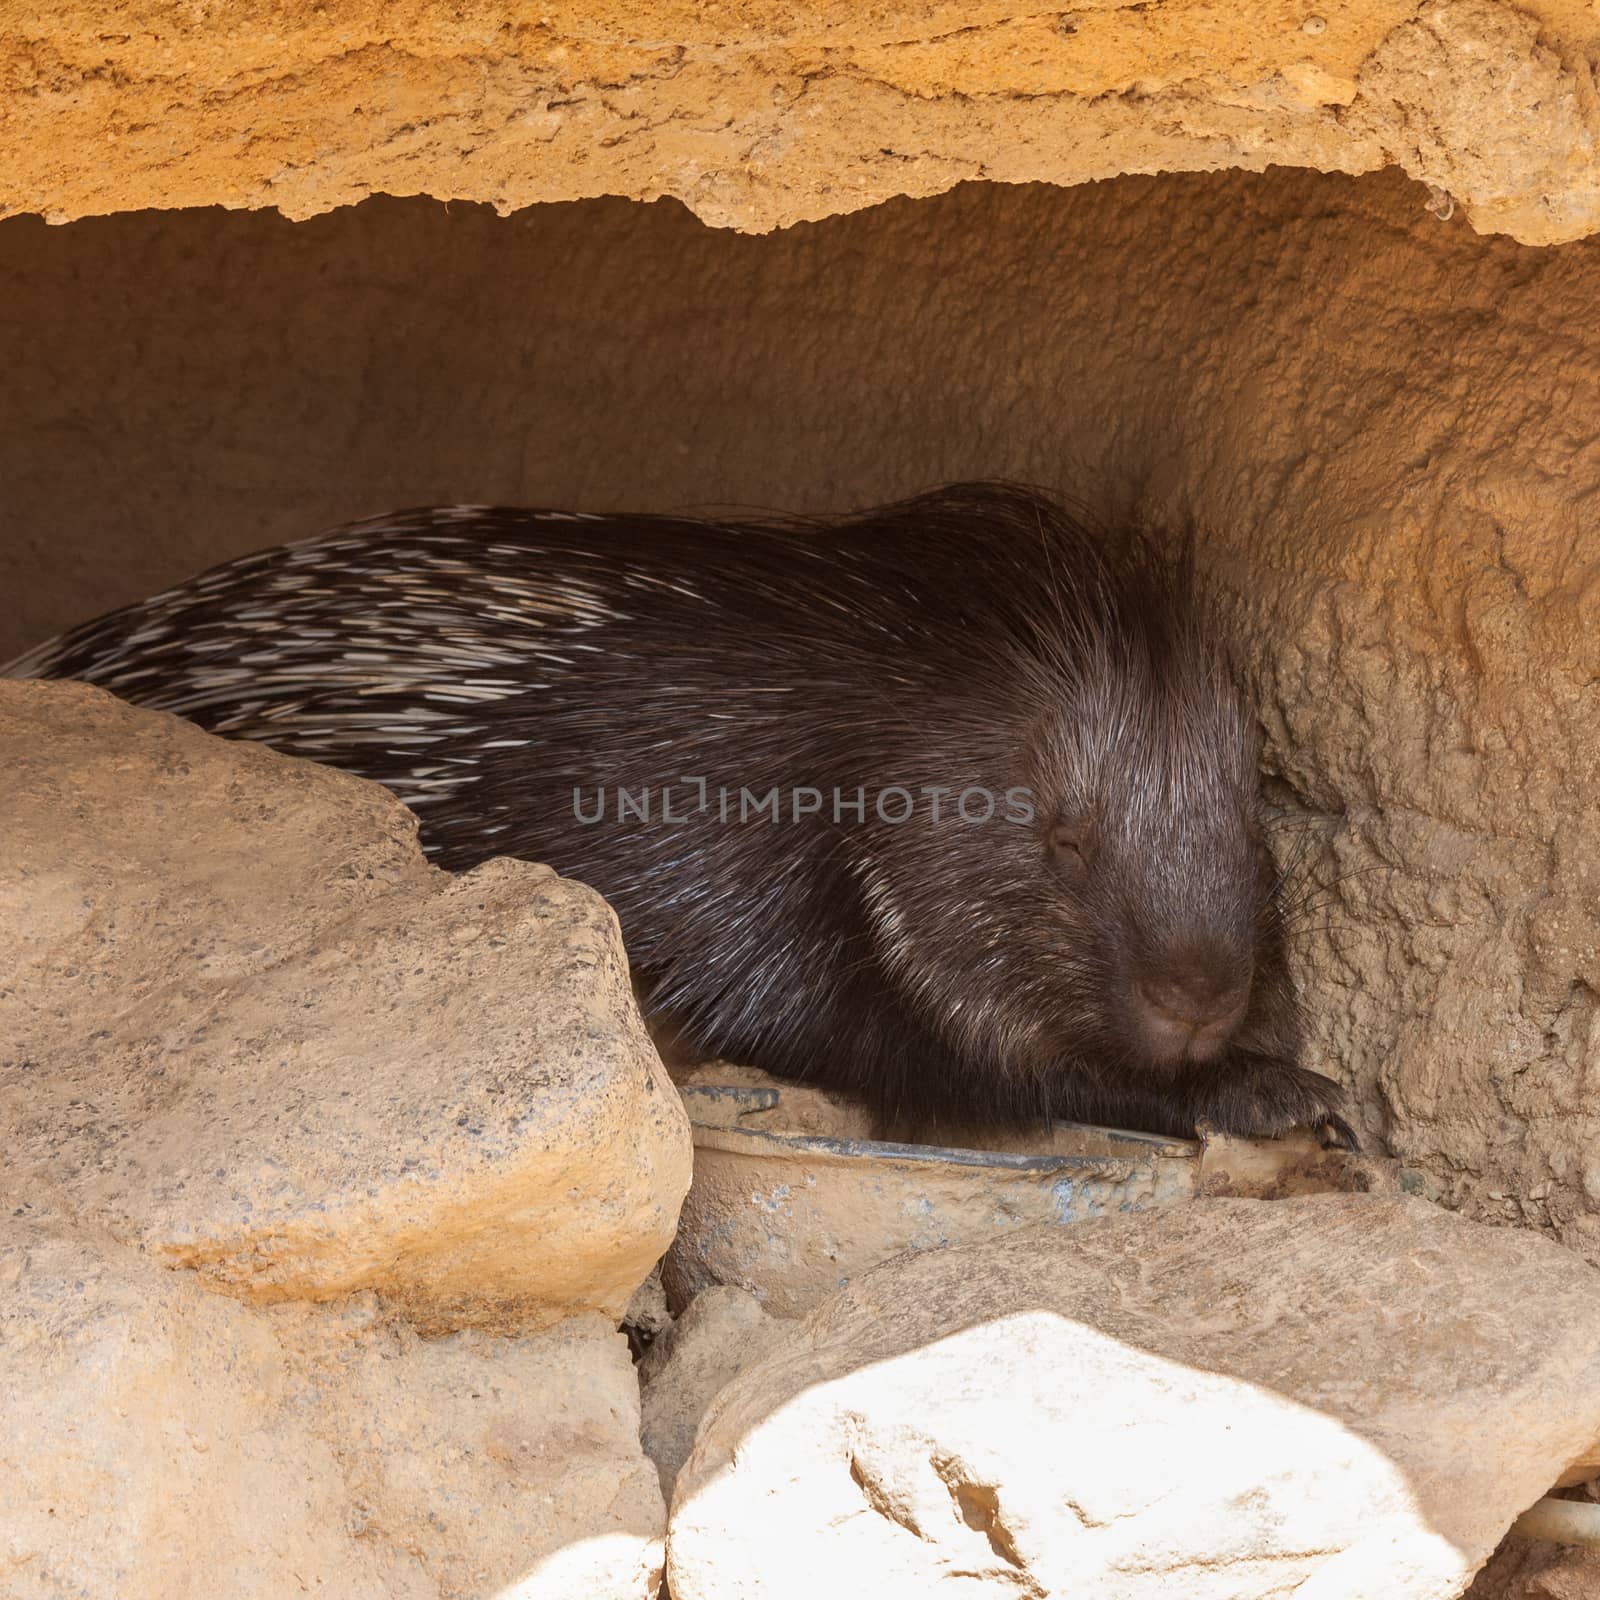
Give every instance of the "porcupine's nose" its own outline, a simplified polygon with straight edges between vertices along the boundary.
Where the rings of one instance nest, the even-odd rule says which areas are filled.
[[[1160,972],[1141,976],[1134,985],[1145,1033],[1159,1059],[1208,1061],[1219,1053],[1244,1016],[1249,996],[1249,982],[1242,983],[1231,973],[1219,970],[1221,963],[1195,956],[1162,965]]]

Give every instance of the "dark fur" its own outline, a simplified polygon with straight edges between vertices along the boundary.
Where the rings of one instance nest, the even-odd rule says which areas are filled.
[[[137,703],[174,710],[217,732],[262,740],[387,783],[416,807],[433,857],[458,870],[493,855],[527,856],[594,885],[615,905],[645,997],[705,1051],[865,1095],[883,1111],[956,1122],[1064,1117],[1188,1134],[1200,1120],[1239,1134],[1274,1134],[1301,1122],[1353,1143],[1333,1082],[1297,1065],[1303,1032],[1288,972],[1279,880],[1263,838],[1254,725],[1186,563],[1161,563],[1139,539],[1108,541],[1041,495],[972,484],[834,523],[726,523],[623,515],[584,520],[489,507],[400,514],[243,560],[81,629],[15,665],[24,675],[88,678]],[[572,793],[658,790],[686,774],[732,790],[868,790],[867,819],[720,822],[715,805],[683,822],[579,824]],[[1207,1063],[1157,1061],[1138,1023],[1137,990],[1178,969],[1250,986],[1245,1016],[1221,1055]],[[872,794],[893,785],[1032,789],[1036,823],[932,821],[926,804],[900,826],[874,817]]]

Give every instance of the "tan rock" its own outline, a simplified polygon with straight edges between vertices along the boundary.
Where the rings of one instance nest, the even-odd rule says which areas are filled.
[[[772,0],[711,8],[664,0],[645,8],[569,1],[514,20],[483,0],[443,9],[414,0],[328,9],[300,0],[196,16],[175,0],[83,8],[56,3],[7,13],[0,41],[0,167],[8,176],[2,206],[59,219],[144,206],[272,206],[299,218],[381,192],[488,201],[501,210],[601,194],[678,197],[706,221],[757,231],[867,206],[901,194],[932,195],[970,178],[1075,183],[1131,172],[1293,165],[1362,173],[1393,163],[1453,194],[1477,226],[1540,242],[1577,237],[1600,226],[1591,68],[1598,24],[1581,0],[1532,0],[1525,10],[1478,0],[1414,7],[1391,0],[1349,0],[1318,12],[1264,1],[1222,16],[1200,3],[1039,11],[1012,4],[897,3],[865,10],[833,0]]]
[[[674,1600],[764,1600],[832,1592],[880,1596],[1001,1593],[1094,1600],[1239,1600],[1293,1594],[1311,1600],[1454,1600],[1515,1517],[1600,1438],[1600,1278],[1576,1257],[1537,1237],[1481,1228],[1418,1200],[1337,1196],[1264,1203],[1221,1199],[899,1259],[852,1283],[714,1400],[675,1488],[667,1573]]]
[[[410,1552],[354,1539],[345,1521],[346,1482],[331,1448],[293,1408],[294,1378],[274,1333],[258,1314],[135,1257],[108,1239],[79,1234],[14,1192],[8,1194],[0,1233],[0,1398],[7,1420],[0,1444],[6,1492],[0,1499],[0,1564],[5,1592],[17,1600],[54,1600],[63,1595],[119,1596],[119,1600],[178,1600],[225,1593],[246,1600],[276,1600],[299,1591],[306,1575],[349,1600],[423,1599],[437,1593]]]
[[[73,1206],[165,1263],[196,1268],[214,1285],[251,1300],[318,1299],[379,1289],[423,1326],[537,1326],[586,1308],[617,1318],[670,1239],[691,1164],[687,1123],[633,1006],[614,916],[597,895],[538,866],[500,860],[457,878],[422,864],[404,810],[381,790],[68,686],[0,684],[0,763],[11,776],[0,797],[0,890],[11,914],[0,928],[0,969],[22,975],[0,998],[0,1115],[15,1162],[58,1184]]]
[[[673,1319],[666,1297],[659,1264],[636,1290],[624,1314],[623,1322],[632,1335],[648,1345],[668,1329]]]
[[[1466,1592],[1464,1600],[1593,1600],[1600,1592],[1600,1550],[1511,1538],[1499,1549]]]
[[[94,1027],[162,1015],[176,980],[207,989],[271,970],[355,914],[399,889],[425,891],[435,877],[416,845],[416,820],[383,789],[305,762],[289,762],[260,746],[210,740],[176,718],[135,712],[114,697],[86,686],[0,680],[0,929],[2,1061],[16,1050],[38,1057],[79,1048]]]
[[[658,1469],[663,1493],[670,1499],[675,1478],[692,1447],[700,1420],[710,1402],[728,1382],[774,1347],[793,1323],[767,1315],[754,1295],[730,1286],[714,1286],[697,1295],[682,1314],[651,1346],[640,1363],[642,1446]]]
[[[290,1307],[264,1313],[202,1290],[192,1275],[161,1269],[101,1235],[70,1227],[31,1193],[9,1193],[0,1224],[0,1468],[8,1488],[0,1502],[0,1586],[11,1600],[53,1600],[70,1593],[130,1600],[197,1600],[217,1594],[271,1600],[313,1588],[353,1600],[475,1600],[513,1587],[531,1600],[648,1600],[658,1589],[664,1509],[654,1471],[637,1448],[637,1392],[623,1340],[599,1318],[573,1320],[550,1332],[507,1340],[471,1333],[429,1342],[377,1315],[369,1297],[338,1312]]]
[[[1297,1194],[1400,1192],[1395,1164],[1366,1155],[1325,1151],[1309,1131],[1260,1142],[1210,1134],[1198,1141],[1071,1124],[1006,1129],[898,1116],[885,1131],[859,1101],[789,1084],[750,1069],[713,1063],[677,1077],[695,1140],[694,1177],[660,1273],[669,1308],[681,1309],[715,1284],[743,1288],[774,1316],[799,1319],[860,1273],[900,1252],[971,1244],[1035,1224],[1074,1225],[1088,1217],[1184,1203],[1198,1196],[1275,1199]]]
[[[651,1600],[662,1576],[665,1507],[655,1471],[639,1446],[639,1389],[625,1338],[599,1315],[577,1316],[538,1334],[502,1338],[471,1329],[444,1339],[424,1339],[358,1300],[337,1328],[333,1317],[289,1309],[282,1336],[309,1376],[299,1404],[316,1408],[316,1425],[344,1469],[351,1530],[380,1547],[414,1551],[440,1595],[468,1600],[508,1594],[538,1600]]]

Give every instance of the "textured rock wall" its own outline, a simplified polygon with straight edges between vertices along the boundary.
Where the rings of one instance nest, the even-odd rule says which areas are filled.
[[[1594,1020],[1600,981],[1599,705],[1600,245],[1534,250],[1428,214],[1422,186],[1281,172],[1141,179],[1063,190],[979,186],[758,239],[709,232],[676,207],[599,202],[497,219],[482,209],[384,201],[294,226],[268,215],[141,216],[50,229],[27,217],[0,224],[0,343],[29,351],[0,392],[1,652],[227,554],[392,506],[455,498],[657,507],[735,503],[815,509],[877,498],[955,476],[1006,472],[1064,486],[1088,479],[1107,504],[1197,515],[1213,561],[1252,615],[1283,799],[1326,880],[1300,953],[1324,1055],[1357,1084],[1369,1129],[1393,1142],[1422,1184],[1476,1215],[1544,1226],[1600,1261]]]
[[[1522,8],[1479,0],[1263,0],[1227,8],[1208,0],[1087,0],[1040,11],[999,0],[895,0],[863,10],[842,0],[550,4],[518,17],[478,0],[444,8],[417,0],[331,7],[299,0],[198,8],[184,0],[73,7],[0,7],[0,206],[60,218],[152,206],[274,207],[301,218],[381,192],[488,201],[504,212],[538,202],[609,194],[680,197],[707,222],[757,230],[853,210],[899,194],[928,196],[969,178],[1073,184],[1123,173],[1291,165],[1359,173],[1393,164],[1453,195],[1478,227],[1538,243],[1579,236],[1600,226],[1595,64],[1600,24],[1584,0],[1536,0]]]

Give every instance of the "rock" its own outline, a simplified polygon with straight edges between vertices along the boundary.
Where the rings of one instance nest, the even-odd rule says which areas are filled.
[[[641,1438],[644,1450],[658,1468],[663,1492],[670,1500],[674,1479],[691,1449],[703,1413],[716,1394],[740,1372],[765,1355],[794,1323],[768,1315],[754,1296],[738,1288],[717,1285],[696,1296],[680,1317],[652,1344],[640,1363],[639,1376],[642,1387]]]
[[[715,1284],[744,1288],[775,1316],[797,1320],[866,1269],[907,1250],[941,1249],[1036,1224],[1071,1225],[1104,1212],[1145,1210],[1205,1196],[1276,1199],[1295,1194],[1398,1191],[1393,1164],[1368,1155],[1324,1151],[1309,1131],[1260,1142],[1209,1134],[1198,1142],[1067,1123],[1016,1130],[972,1125],[917,1129],[924,1137],[907,1139],[902,1115],[888,1140],[861,1103],[775,1079],[753,1069],[712,1063],[676,1077],[695,1135],[694,1177],[660,1273],[669,1309],[678,1311]]]
[[[622,1319],[624,1328],[641,1349],[648,1347],[671,1326],[673,1319],[667,1301],[658,1264],[635,1292]]]
[[[315,1424],[344,1468],[352,1528],[381,1547],[415,1551],[440,1595],[472,1600],[501,1595],[538,1600],[647,1600],[659,1591],[666,1509],[655,1470],[639,1446],[639,1390],[625,1338],[597,1314],[571,1318],[549,1330],[520,1337],[498,1337],[473,1329],[442,1339],[426,1339],[379,1316],[366,1324],[358,1304],[353,1325],[330,1334],[331,1319],[291,1310],[299,1352],[310,1377],[307,1399],[321,1410]]]
[[[636,1012],[614,916],[594,892],[531,864],[498,860],[457,878],[422,862],[409,815],[381,788],[250,746],[210,738],[169,716],[136,711],[82,686],[0,683],[0,906],[0,971],[13,975],[0,996],[0,1114],[13,1164],[60,1188],[70,1205],[158,1260],[200,1271],[212,1285],[249,1300],[322,1299],[377,1289],[426,1329],[478,1324],[529,1329],[587,1309],[616,1320],[669,1241],[691,1168],[687,1122]]]
[[[1514,1536],[1507,1539],[1466,1592],[1465,1600],[1593,1600],[1600,1592],[1600,1550],[1525,1540]]]
[[[664,1509],[654,1471],[637,1448],[637,1395],[623,1340],[599,1318],[576,1319],[553,1331],[510,1340],[469,1333],[431,1342],[378,1314],[370,1295],[338,1312],[284,1306],[265,1313],[203,1290],[192,1275],[167,1271],[30,1197],[8,1193],[0,1220],[0,1467],[8,1487],[0,1502],[0,1585],[10,1600],[113,1595],[119,1600],[274,1600],[313,1589],[348,1600],[471,1600],[515,1589],[530,1600],[648,1600],[658,1589]]]
[[[292,1407],[293,1380],[280,1346],[262,1317],[134,1256],[104,1236],[78,1235],[59,1217],[10,1193],[0,1223],[0,1403],[7,1417],[0,1452],[7,1491],[0,1503],[0,1585],[13,1600],[56,1600],[63,1595],[117,1596],[119,1600],[186,1600],[217,1594],[263,1600],[299,1593],[306,1576],[348,1600],[420,1599],[433,1593],[413,1556],[353,1539],[344,1521],[345,1482],[333,1453]]]
[[[444,8],[407,0],[342,5],[336,22],[307,0],[195,16],[171,0],[35,8],[0,34],[0,69],[14,86],[0,137],[8,209],[42,211],[50,220],[149,206],[274,207],[297,219],[387,193],[487,202],[504,214],[540,202],[598,195],[675,196],[706,222],[760,231],[969,181],[1083,183],[1129,172],[1299,166],[1365,173],[1392,163],[1454,195],[1475,224],[1536,243],[1582,236],[1600,221],[1588,70],[1596,29],[1589,12],[1542,1],[1525,10],[1473,0],[1412,6],[1344,5],[1325,19],[1257,3],[1214,14],[1183,5],[1129,18],[1119,6],[1040,11],[1014,3],[922,0],[863,8],[836,0],[772,0],[717,7],[672,0],[547,5],[512,27],[484,0]]]
[[[307,762],[288,761],[261,746],[210,739],[179,719],[134,710],[103,691],[77,684],[0,681],[0,916],[0,1062],[78,1050],[94,1028],[145,1010],[159,1017],[176,980],[204,989],[269,971],[395,891],[425,892],[434,876],[416,845],[416,820],[384,789]]]
[[[618,1317],[671,1236],[685,1167],[680,1112],[628,1005],[613,916],[591,892],[524,863],[493,862],[455,880],[441,875],[429,893],[384,898],[309,951],[195,1010],[193,1026],[169,1025],[160,1041],[125,1035],[130,1071],[114,1114],[104,1092],[89,1159],[69,1179],[80,1204],[152,1253],[251,1299],[321,1298],[379,1288],[423,1324],[452,1326],[489,1319],[523,1328],[587,1307]],[[94,1092],[69,1074],[52,1099]]]
[[[716,1397],[675,1486],[667,1575],[675,1600],[765,1600],[833,1593],[1071,1595],[1076,1600],[1266,1600],[1442,1600],[1459,1595],[1515,1517],[1600,1438],[1600,1276],[1573,1255],[1537,1236],[1483,1228],[1410,1197],[1327,1196],[1270,1202],[1215,1200],[900,1258],[855,1281]]]

